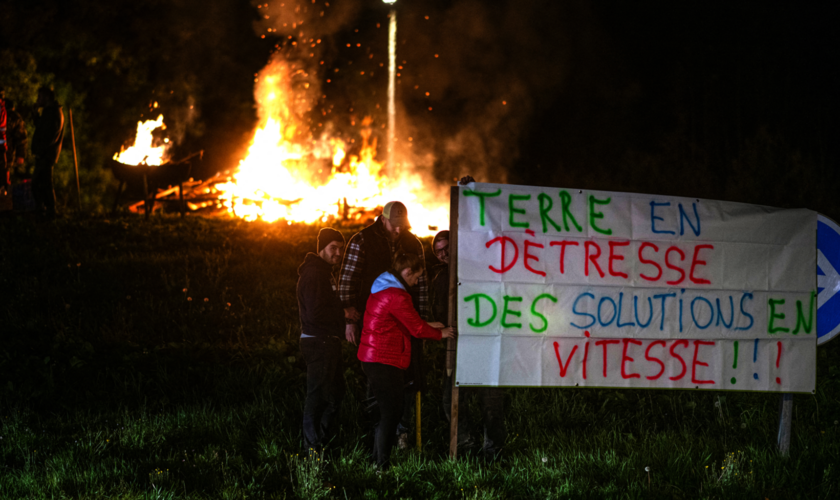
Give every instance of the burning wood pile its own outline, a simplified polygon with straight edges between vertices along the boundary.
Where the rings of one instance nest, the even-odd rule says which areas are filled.
[[[127,184],[140,182],[144,190],[143,200],[127,207],[133,212],[150,214],[155,209],[168,210],[173,207],[209,215],[224,215],[268,222],[282,221],[311,223],[364,222],[373,218],[388,201],[399,200],[409,206],[415,234],[422,236],[433,234],[439,228],[448,226],[448,190],[424,179],[408,162],[395,164],[395,176],[385,175],[385,165],[377,160],[377,141],[370,118],[361,121],[360,138],[346,141],[326,133],[316,138],[303,134],[302,117],[313,97],[292,88],[313,89],[307,85],[292,85],[292,76],[301,72],[295,64],[276,58],[256,78],[255,95],[258,106],[259,123],[245,157],[236,168],[218,174],[206,180],[193,180],[190,176],[192,162],[200,160],[194,155],[176,162],[164,160],[168,143],[154,145],[152,130],[164,127],[162,119],[139,124],[134,147],[115,155],[112,167],[116,177]]]

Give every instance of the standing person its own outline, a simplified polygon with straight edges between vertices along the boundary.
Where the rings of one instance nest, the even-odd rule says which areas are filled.
[[[344,393],[343,364],[341,350],[341,340],[345,327],[343,307],[338,297],[336,280],[333,275],[333,268],[341,262],[345,244],[344,237],[340,232],[330,228],[322,228],[317,239],[317,253],[308,253],[298,270],[297,296],[301,323],[300,347],[307,366],[307,391],[304,409],[303,424],[304,443],[308,450],[318,451],[334,437],[336,419]]]
[[[356,344],[359,330],[358,322],[365,313],[366,304],[371,293],[372,284],[380,275],[391,267],[398,252],[414,253],[424,262],[423,246],[418,238],[410,232],[410,226],[405,205],[397,200],[387,203],[375,223],[356,234],[350,240],[340,273],[339,292],[347,317],[346,339]],[[411,426],[415,392],[424,390],[424,377],[422,371],[422,339],[412,339],[412,356],[405,382],[411,382],[410,390],[405,393],[403,419],[398,428],[400,448],[408,448],[408,431]],[[423,319],[430,319],[428,282],[424,271],[415,283],[407,289],[415,308]]]
[[[408,290],[416,284],[424,272],[424,263],[421,257],[412,253],[401,253],[396,256],[391,270],[383,273],[373,282],[367,304],[358,355],[379,409],[380,418],[375,432],[373,458],[380,470],[389,468],[391,449],[396,439],[396,429],[401,419],[404,407],[404,372],[411,362],[412,338],[423,338],[435,340],[454,337],[456,331],[451,327],[446,328],[440,323],[428,323],[422,319],[415,309]]]
[[[35,121],[35,131],[31,146],[33,154],[36,158],[33,176],[33,195],[39,210],[49,218],[54,218],[56,214],[56,203],[53,185],[53,169],[60,155],[64,131],[64,117],[61,105],[57,102],[53,90],[48,87],[40,87],[36,106],[43,108],[40,115]]]
[[[5,99],[7,119],[6,136],[7,153],[6,156],[6,164],[10,171],[13,166],[22,167],[25,163],[27,140],[27,132],[24,120],[18,112],[17,114],[15,101],[9,99]]]
[[[6,158],[8,145],[6,141],[7,137],[7,113],[5,103],[5,92],[3,88],[0,88],[0,196],[4,196],[10,188],[10,177]]]
[[[484,437],[481,454],[485,460],[491,460],[497,457],[505,444],[507,434],[504,421],[504,389],[489,387],[481,388],[472,388],[460,387],[458,393],[459,408],[466,410],[465,401],[467,395],[474,394],[480,397],[482,417],[484,428]],[[434,267],[432,287],[432,308],[435,320],[448,323],[449,301],[449,231],[438,232],[433,241],[433,249],[440,264]],[[461,411],[458,420],[458,446],[469,449],[474,447],[469,419],[465,411]],[[451,420],[452,387],[453,387],[452,375],[446,375],[444,379],[443,398],[443,406],[447,421]]]

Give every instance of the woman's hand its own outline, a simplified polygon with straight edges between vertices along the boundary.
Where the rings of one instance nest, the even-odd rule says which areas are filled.
[[[456,338],[457,336],[457,332],[455,327],[450,326],[450,327],[443,328],[441,331],[442,339]]]
[[[446,326],[443,323],[439,322],[427,322],[430,327],[437,329],[442,329]]]

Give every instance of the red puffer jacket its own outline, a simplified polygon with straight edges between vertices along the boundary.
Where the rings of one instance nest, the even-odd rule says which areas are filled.
[[[394,366],[404,370],[409,366],[411,355],[410,336],[437,340],[441,340],[441,331],[430,326],[419,315],[412,303],[411,297],[400,282],[389,272],[385,272],[377,278],[372,288],[372,293],[367,302],[364,318],[364,322],[358,354],[358,359],[364,362],[373,362]]]

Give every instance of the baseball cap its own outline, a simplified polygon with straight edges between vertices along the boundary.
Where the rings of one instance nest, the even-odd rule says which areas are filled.
[[[403,227],[409,227],[410,225],[407,216],[407,210],[404,204],[398,201],[392,201],[385,204],[382,215],[389,220],[392,225]]]

